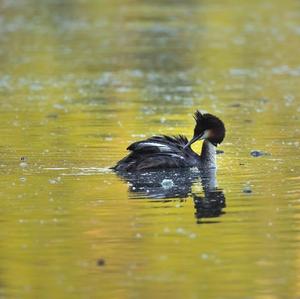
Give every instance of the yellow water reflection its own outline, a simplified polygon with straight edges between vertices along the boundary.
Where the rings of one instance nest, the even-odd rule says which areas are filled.
[[[0,298],[167,298],[296,298],[300,296],[299,279],[299,89],[300,66],[297,54],[299,47],[299,3],[295,1],[151,1],[3,1],[0,5],[0,109],[0,160],[1,236]],[[126,182],[107,169],[125,155],[128,143],[156,134],[186,134],[190,139],[194,123],[191,115],[197,108],[218,115],[226,123],[227,137],[221,148],[225,153],[218,157],[218,182],[226,197],[226,207],[220,217],[196,219],[194,202],[191,194],[166,201],[135,198]],[[263,150],[271,155],[255,158],[250,155],[251,150]],[[190,188],[201,195],[201,183]],[[243,193],[244,186],[251,187],[252,193]],[[105,259],[105,266],[96,265],[99,259]]]

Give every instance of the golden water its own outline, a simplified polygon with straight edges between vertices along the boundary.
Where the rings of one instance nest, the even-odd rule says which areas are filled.
[[[300,298],[300,293],[300,171],[299,154],[300,6],[297,0],[235,1],[188,0],[184,1],[78,1],[0,1],[0,137],[0,225],[0,298]],[[125,148],[132,142],[156,134],[186,134],[190,139],[194,125],[192,115],[197,108],[220,116],[226,124],[227,136],[220,148],[226,152],[218,157],[218,184],[225,194],[226,206],[219,217],[196,219],[192,197],[162,201],[140,198],[128,191],[130,186],[107,168],[126,154]],[[271,155],[251,157],[251,150],[261,150]],[[98,259],[104,259],[105,265],[97,265]],[[243,193],[244,188],[251,188],[252,193]]]

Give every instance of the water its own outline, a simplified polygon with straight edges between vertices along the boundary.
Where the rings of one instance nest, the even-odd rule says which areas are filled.
[[[298,1],[176,1],[16,1],[0,2],[0,113],[0,185],[1,211],[0,298],[149,298],[295,298],[300,296],[299,221],[300,217],[299,176],[299,114],[300,74],[299,47],[300,17]],[[110,171],[109,167],[125,155],[129,143],[156,134],[184,134],[191,138],[194,123],[191,115],[197,109],[214,113],[226,123],[227,136],[220,148],[224,153],[218,156],[217,189],[212,193],[205,193],[199,176],[176,185],[176,180],[165,189],[160,183],[155,189],[136,190],[135,180],[130,182]],[[251,151],[260,151],[268,155],[253,157]],[[200,143],[193,148],[200,151]]]

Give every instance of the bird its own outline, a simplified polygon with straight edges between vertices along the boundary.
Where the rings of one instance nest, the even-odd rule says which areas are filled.
[[[194,113],[195,125],[193,137],[190,141],[183,135],[172,136],[160,135],[154,136],[147,139],[135,142],[128,146],[129,154],[118,162],[112,169],[120,172],[131,172],[166,169],[195,167],[200,168],[216,168],[216,146],[221,143],[225,137],[225,127],[223,121],[217,117],[209,113],[202,113],[198,110]],[[192,150],[191,145],[199,140],[203,140],[202,149],[200,155]]]

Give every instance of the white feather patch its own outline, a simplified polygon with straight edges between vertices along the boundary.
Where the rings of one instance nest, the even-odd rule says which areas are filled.
[[[161,152],[168,151],[169,151],[172,149],[168,146],[163,144],[152,142],[144,142],[146,143],[142,143],[141,146],[151,146],[158,147]]]
[[[170,154],[171,156],[175,158],[179,158],[184,160],[184,157],[181,156],[176,154]]]

